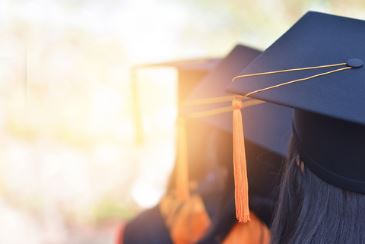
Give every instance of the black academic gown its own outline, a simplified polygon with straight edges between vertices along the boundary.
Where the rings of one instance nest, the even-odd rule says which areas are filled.
[[[125,227],[123,237],[123,244],[171,244],[173,243],[170,237],[169,232],[160,213],[159,206],[156,206],[152,208],[144,211],[128,222]]]
[[[263,222],[268,226],[271,226],[272,217],[279,188],[280,179],[281,175],[282,157],[267,151],[251,143],[247,143],[248,168],[250,199],[250,210]],[[199,243],[202,244],[208,244],[221,243],[232,228],[237,222],[235,216],[233,172],[231,160],[227,159],[226,167],[230,173],[226,183],[226,187],[217,187],[217,182],[216,178],[208,176],[201,180],[196,192],[202,197],[206,210],[212,222],[211,228]],[[127,223],[124,232],[124,244],[153,244],[157,243],[162,244],[168,244],[173,243],[168,231],[157,205],[156,207],[146,210]]]
[[[172,240],[169,234],[169,231],[160,212],[158,205],[150,209],[144,211],[128,222],[125,227],[124,232],[123,244],[173,244]],[[222,190],[218,191],[216,187],[214,187],[214,180],[210,179],[202,181],[195,193],[201,196],[210,219],[214,222],[213,220],[218,218],[218,210],[222,201]]]

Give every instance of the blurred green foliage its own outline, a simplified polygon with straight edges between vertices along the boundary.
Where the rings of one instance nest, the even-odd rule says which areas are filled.
[[[107,199],[101,199],[101,200],[97,205],[94,210],[92,215],[95,220],[97,223],[101,223],[105,221],[116,220],[124,220],[129,219],[137,213],[139,209],[135,208],[131,208],[131,206],[127,206],[122,202],[118,201],[120,202],[115,201],[115,199],[111,199],[105,198]]]

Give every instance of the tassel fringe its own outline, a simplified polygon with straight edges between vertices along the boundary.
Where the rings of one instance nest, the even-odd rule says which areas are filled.
[[[177,161],[177,165],[175,178],[176,182],[176,191],[178,199],[183,200],[185,200],[189,198],[190,194],[189,187],[188,164],[187,160],[188,156],[187,148],[186,133],[186,128],[185,119],[183,118],[179,118],[178,121],[178,149],[177,154],[178,152]]]
[[[244,129],[242,115],[241,111],[243,104],[240,97],[238,97],[233,99],[232,103],[233,111],[233,157],[234,171],[235,193],[236,217],[239,222],[247,222],[250,220],[249,207],[248,184],[247,173],[247,167],[245,150],[244,135]]]

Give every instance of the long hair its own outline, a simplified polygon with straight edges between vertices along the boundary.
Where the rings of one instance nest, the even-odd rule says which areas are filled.
[[[311,172],[300,159],[297,146],[293,139],[291,144],[289,157],[283,177],[280,192],[277,209],[274,217],[272,229],[272,244],[293,243],[355,243],[365,243],[365,195],[347,191],[331,185],[323,181]]]

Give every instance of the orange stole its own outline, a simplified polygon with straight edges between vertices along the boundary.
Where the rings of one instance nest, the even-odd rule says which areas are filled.
[[[237,223],[229,233],[223,242],[223,244],[236,244],[240,243],[255,244],[270,244],[270,232],[267,226],[263,223],[251,212],[251,218],[250,222],[244,223]]]
[[[161,213],[164,218],[174,244],[190,244],[195,243],[201,239],[208,230],[211,225],[211,221],[206,211],[202,198],[198,195],[193,195],[184,201],[179,200],[175,199],[171,196],[165,196],[162,200],[160,204],[160,209]]]

